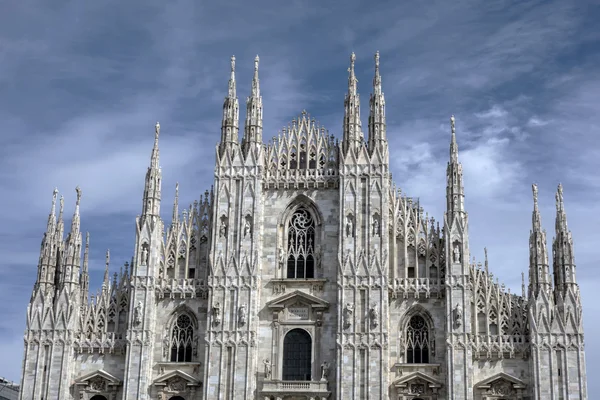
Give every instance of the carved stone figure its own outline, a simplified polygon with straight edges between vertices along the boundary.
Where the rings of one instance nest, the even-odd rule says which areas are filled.
[[[142,249],[141,261],[141,265],[147,265],[148,255],[148,251],[144,244],[143,246]]]
[[[326,361],[324,361],[321,365],[321,379],[322,381],[327,380],[327,379],[329,372],[329,363]]]
[[[251,238],[252,234],[252,227],[249,218],[247,218],[245,219],[244,232],[244,237],[250,236]]]
[[[352,215],[348,215],[346,219],[346,236],[348,237],[352,237],[354,236],[354,232],[353,217]]]
[[[462,311],[459,305],[457,304],[454,310],[454,320],[456,327],[460,327],[462,324]]]
[[[263,363],[264,363],[264,375],[265,379],[271,379],[272,370],[272,366],[270,361],[269,359],[265,359]]]
[[[246,304],[242,304],[239,308],[239,310],[238,321],[240,326],[244,326],[246,323],[247,318],[246,313],[246,308],[247,308]]]
[[[139,325],[142,321],[142,315],[141,317],[142,309],[142,302],[140,301],[138,301],[135,307],[134,312],[134,321],[133,321],[135,325]]]
[[[375,304],[373,304],[370,309],[369,312],[369,316],[371,323],[372,327],[376,328],[378,326],[379,322],[379,312]]]
[[[221,218],[221,223],[219,231],[219,236],[222,237],[226,237],[227,233],[227,223],[225,218]]]
[[[285,264],[285,252],[283,248],[281,246],[279,249],[279,257],[278,263],[279,261],[279,267],[283,267]]]
[[[350,303],[346,303],[343,313],[343,323],[344,329],[347,329],[351,326],[352,322],[352,318],[354,310],[354,305]]]
[[[461,255],[459,244],[456,244],[454,248],[453,254],[454,256],[454,262],[456,263],[460,263]]]
[[[164,340],[163,338],[163,355],[166,359],[169,355],[170,345],[170,341],[168,336],[165,336]]]
[[[380,232],[380,229],[379,220],[378,216],[375,216],[373,220],[373,235],[375,236],[379,236]]]
[[[218,302],[214,304],[212,312],[213,314],[213,322],[215,325],[219,325],[221,322],[221,314],[220,303]]]

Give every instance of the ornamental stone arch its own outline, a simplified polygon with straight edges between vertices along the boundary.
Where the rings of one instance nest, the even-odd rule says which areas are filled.
[[[423,306],[416,304],[407,310],[405,314],[400,319],[398,328],[400,333],[398,340],[398,345],[401,363],[422,363],[427,364],[432,363],[435,356],[435,340],[436,336],[435,323],[429,311]],[[414,353],[415,346],[427,353],[422,353],[416,358]],[[412,356],[409,350],[412,350]]]
[[[197,359],[199,339],[198,331],[199,333],[198,319],[195,313],[186,305],[181,305],[174,310],[168,318],[162,342],[163,352],[163,360],[167,362],[191,362]]]
[[[314,201],[305,195],[299,195],[289,203],[285,210],[279,217],[277,235],[277,244],[278,266],[276,276],[283,279],[312,279],[317,277],[323,252],[322,247],[324,231],[322,228],[323,224],[323,217]]]

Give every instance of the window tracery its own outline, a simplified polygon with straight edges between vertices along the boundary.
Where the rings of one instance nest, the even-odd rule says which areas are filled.
[[[429,363],[429,328],[424,318],[419,315],[413,315],[410,320],[407,327],[406,339],[406,362],[410,364]]]
[[[288,227],[287,258],[287,278],[297,279],[310,278],[314,278],[315,254],[314,255],[315,237],[315,221],[308,209],[302,206],[295,211],[290,219]]]
[[[180,314],[174,322],[171,332],[171,338],[170,347],[171,351],[170,358],[170,362],[192,362],[193,347],[194,329],[191,317],[185,314]]]

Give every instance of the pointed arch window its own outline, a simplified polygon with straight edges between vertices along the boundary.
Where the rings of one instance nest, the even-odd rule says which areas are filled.
[[[172,362],[191,362],[192,360],[194,330],[192,320],[188,315],[183,314],[178,316],[173,325],[171,333],[170,360]]]
[[[429,328],[424,318],[420,315],[416,315],[411,318],[407,327],[406,338],[407,336],[406,351],[406,362],[412,364],[429,363]]]
[[[287,278],[297,279],[314,278],[315,254],[314,255],[315,237],[315,221],[311,213],[304,207],[300,207],[295,211],[290,219],[288,227],[287,260]]]

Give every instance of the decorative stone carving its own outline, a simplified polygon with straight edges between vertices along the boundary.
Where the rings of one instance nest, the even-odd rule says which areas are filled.
[[[169,355],[169,353],[170,341],[168,336],[165,336],[163,340],[163,355],[166,359]]]
[[[379,324],[379,312],[375,304],[373,304],[370,309],[369,312],[369,317],[371,322],[371,326],[374,328],[376,328]]]
[[[278,254],[279,262],[279,266],[280,268],[284,266],[285,264],[285,252],[283,248],[281,246],[279,249],[279,256]]]
[[[142,320],[142,302],[140,301],[138,301],[135,307],[134,312],[134,324],[137,325],[141,324]]]
[[[167,389],[170,391],[175,392],[181,392],[185,391],[186,387],[186,381],[180,378],[176,378],[171,380],[170,380],[167,385]]]
[[[328,362],[326,361],[324,361],[321,365],[321,380],[323,381],[327,380],[328,375],[329,373],[329,369],[330,367]]]
[[[264,375],[265,379],[271,379],[272,370],[272,366],[270,361],[269,359],[265,359],[263,363],[264,363]]]
[[[463,316],[462,315],[462,311],[458,303],[453,310],[454,316],[454,322],[456,327],[459,328],[462,324],[462,320]]]
[[[352,318],[354,310],[354,306],[350,303],[347,303],[344,308],[343,313],[343,325],[344,329],[349,329],[352,323]]]
[[[380,223],[378,214],[375,214],[373,218],[373,236],[379,236],[380,234]]]
[[[90,379],[88,388],[86,388],[90,391],[97,392],[101,392],[106,390],[107,386],[105,379],[104,379],[100,377],[95,377],[91,379]]]
[[[225,217],[224,214],[221,218],[220,226],[219,231],[219,237],[223,238],[226,237],[228,228],[227,223],[227,217]]]
[[[218,326],[221,322],[221,310],[220,303],[218,302],[213,305],[212,313],[213,315],[213,324]]]
[[[346,218],[346,237],[354,237],[354,218],[352,214],[348,214]]]
[[[246,216],[244,224],[244,237],[252,237],[252,220],[250,215]]]
[[[242,304],[239,308],[238,313],[238,322],[240,326],[244,326],[245,325],[247,321],[247,317],[246,312],[247,314],[247,308],[246,304]]]
[[[461,257],[461,253],[459,244],[457,243],[454,248],[453,253],[453,258],[455,263],[460,263]]]

